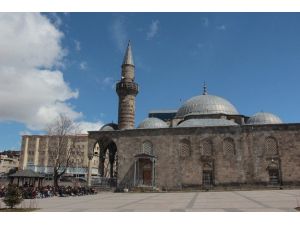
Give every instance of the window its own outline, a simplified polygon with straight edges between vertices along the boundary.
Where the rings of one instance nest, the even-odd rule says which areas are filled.
[[[277,155],[278,153],[278,147],[276,139],[272,137],[267,137],[265,141],[265,151],[267,155]]]
[[[143,141],[142,148],[142,153],[150,155],[153,155],[153,146],[151,142],[149,141],[145,141],[144,143]]]
[[[184,140],[181,140],[180,145],[180,157],[183,158],[189,157],[191,154],[191,148],[190,141],[186,139],[182,139]]]
[[[202,154],[206,156],[212,156],[213,151],[212,150],[212,142],[209,140],[205,140],[204,142],[203,140],[202,147]]]
[[[223,142],[223,150],[225,155],[234,155],[235,153],[235,144],[233,139],[231,138],[225,138]]]

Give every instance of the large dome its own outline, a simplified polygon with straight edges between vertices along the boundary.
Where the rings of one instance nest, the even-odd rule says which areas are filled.
[[[179,109],[177,113],[176,117],[183,117],[189,114],[217,114],[221,113],[224,114],[235,115],[239,114],[235,107],[228,101],[220,97],[212,95],[205,94],[193,97],[185,102]]]
[[[147,118],[140,123],[137,128],[142,129],[146,129],[161,128],[165,128],[170,127],[162,120],[157,118],[151,117],[152,118]]]
[[[277,116],[273,114],[264,112],[260,112],[255,114],[248,119],[247,124],[251,125],[260,124],[279,124],[283,123],[281,119]]]
[[[177,126],[178,127],[202,127],[219,126],[237,126],[238,124],[230,120],[222,119],[189,119],[185,121],[184,121]]]
[[[118,130],[118,125],[114,123],[110,123],[106,124],[100,128],[100,131],[111,131]]]

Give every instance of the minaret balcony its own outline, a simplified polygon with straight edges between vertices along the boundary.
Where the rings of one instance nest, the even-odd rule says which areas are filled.
[[[137,94],[139,90],[138,84],[134,82],[129,82],[121,81],[116,84],[116,90],[119,95],[120,92],[120,94],[125,92],[129,94]]]

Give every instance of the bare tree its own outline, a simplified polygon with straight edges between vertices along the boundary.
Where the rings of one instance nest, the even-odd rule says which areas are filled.
[[[75,145],[77,137],[76,132],[76,127],[74,122],[70,118],[65,115],[61,114],[53,123],[48,126],[47,131],[49,136],[48,151],[48,155],[49,165],[53,167],[53,180],[55,188],[59,187],[58,186],[58,182],[61,176],[67,171],[68,167],[74,167],[74,161],[72,158],[75,153]]]

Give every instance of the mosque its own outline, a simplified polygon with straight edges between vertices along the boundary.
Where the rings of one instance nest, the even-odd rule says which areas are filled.
[[[135,67],[131,45],[129,41],[122,65],[121,79],[116,85],[116,91],[119,97],[118,114],[118,124],[110,123],[105,125],[98,131],[90,131],[88,135],[88,157],[90,162],[95,156],[99,157],[98,172],[101,178],[116,179],[118,188],[133,189],[137,187],[153,188],[164,190],[181,190],[187,188],[209,188],[242,186],[261,187],[270,187],[287,185],[291,186],[300,184],[300,123],[283,123],[281,119],[272,113],[259,112],[250,117],[240,114],[233,104],[221,97],[208,94],[206,86],[204,86],[203,94],[189,99],[176,111],[154,111],[149,113],[149,118],[144,119],[136,128],[135,123],[135,98],[139,91],[139,87],[135,80]],[[91,163],[89,163],[88,182],[92,183]]]

